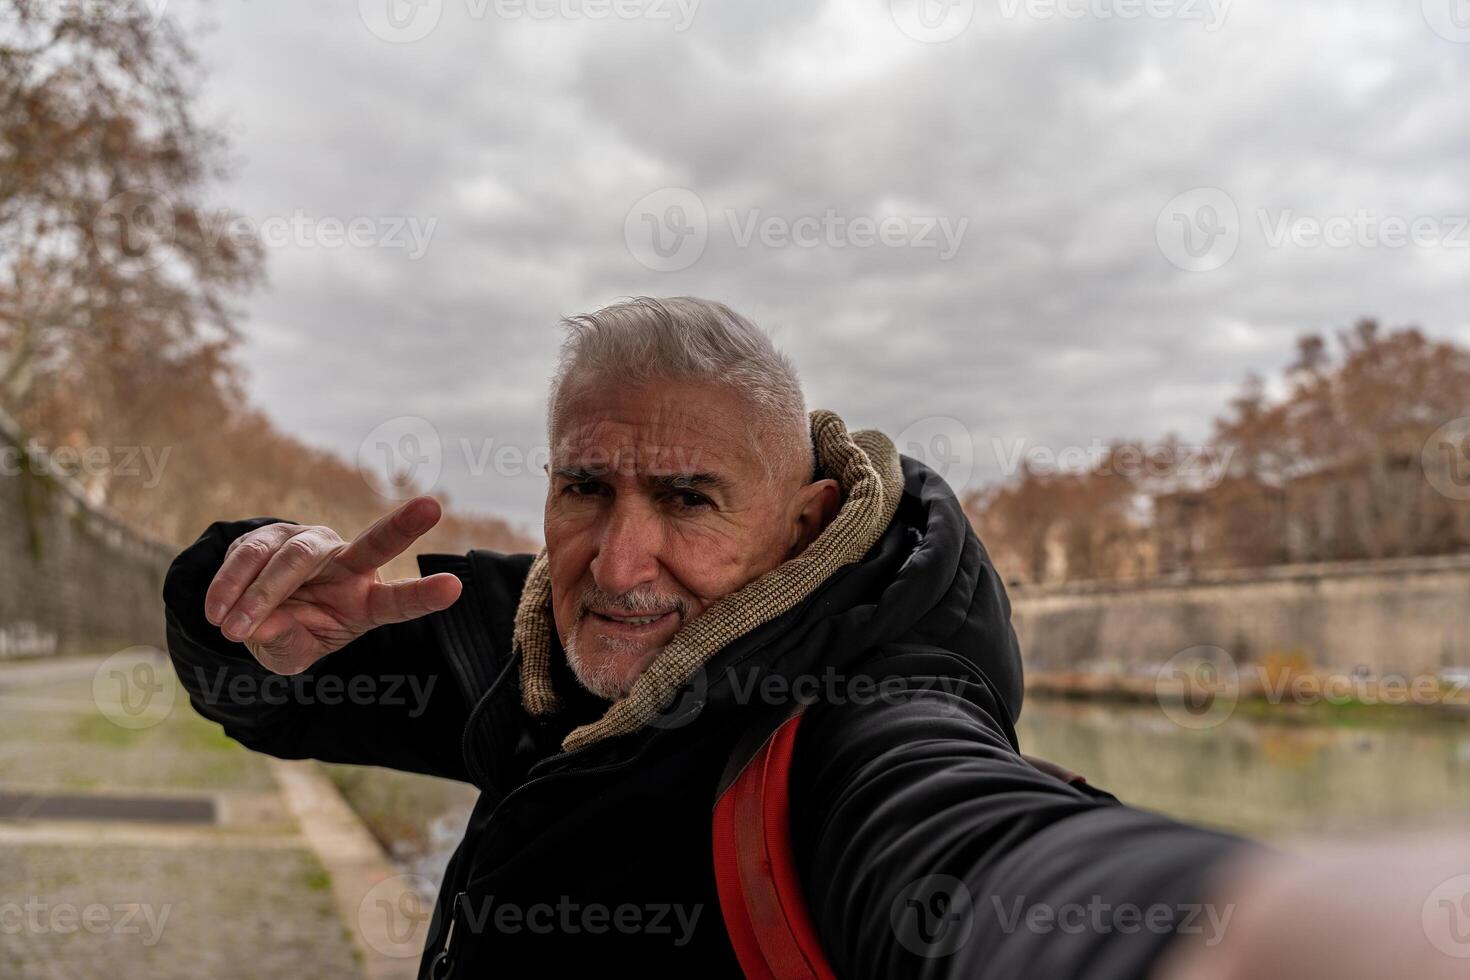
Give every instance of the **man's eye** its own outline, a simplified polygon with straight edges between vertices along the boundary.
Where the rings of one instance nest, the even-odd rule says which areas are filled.
[[[576,496],[593,496],[602,494],[606,489],[603,484],[590,481],[568,483],[563,492]]]
[[[711,501],[702,494],[694,491],[676,491],[671,494],[669,499],[680,509],[690,510],[706,508],[712,506]]]

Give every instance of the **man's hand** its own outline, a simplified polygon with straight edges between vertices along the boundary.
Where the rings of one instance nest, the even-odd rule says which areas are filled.
[[[1238,862],[1219,877],[1209,916],[1226,924],[1221,935],[1202,929],[1180,937],[1157,966],[1151,980],[1301,980],[1321,977],[1336,980],[1463,980],[1470,973],[1470,851],[1461,833],[1424,835],[1401,832],[1393,837],[1305,846],[1288,853],[1261,852]]]
[[[263,666],[278,674],[294,675],[377,626],[410,620],[447,608],[458,599],[462,585],[456,576],[446,573],[384,584],[377,570],[406,549],[439,521],[443,509],[432,497],[417,497],[400,506],[348,543],[329,527],[273,524],[249,532],[232,543],[205,596],[205,615],[228,639],[243,643]]]

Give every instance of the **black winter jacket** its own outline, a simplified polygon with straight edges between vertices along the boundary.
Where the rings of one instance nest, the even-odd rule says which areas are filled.
[[[414,698],[262,699],[238,695],[269,676],[241,645],[229,642],[203,616],[203,596],[231,540],[271,519],[216,523],[175,560],[165,583],[170,653],[195,708],[244,745],[274,756],[383,766],[472,782],[482,793],[444,879],[421,967],[423,977],[568,976],[607,970],[654,976],[739,976],[722,920],[712,871],[711,810],[736,743],[788,713],[792,699],[808,702],[792,774],[793,840],[809,906],[829,959],[840,977],[1087,978],[1142,978],[1176,931],[1199,930],[1211,872],[1241,841],[1132,808],[1039,771],[1020,758],[1014,726],[1022,699],[1021,665],[1003,586],[949,487],[926,466],[904,457],[905,490],[893,522],[861,562],[842,568],[798,606],[725,647],[654,725],[568,753],[559,744],[571,727],[597,719],[608,705],[590,695],[573,695],[553,721],[532,720],[521,707],[510,636],[531,555],[421,556],[423,572],[452,571],[466,584],[461,599],[444,613],[372,631],[314,665],[305,681],[340,678],[342,689],[428,691],[426,705]],[[577,691],[558,648],[552,649],[558,690]],[[451,954],[431,970],[455,918]]]

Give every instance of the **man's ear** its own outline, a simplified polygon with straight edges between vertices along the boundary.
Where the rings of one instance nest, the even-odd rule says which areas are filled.
[[[792,544],[787,555],[788,559],[806,549],[836,516],[840,507],[841,493],[839,484],[834,479],[821,479],[801,487],[797,492],[795,501],[796,511]]]

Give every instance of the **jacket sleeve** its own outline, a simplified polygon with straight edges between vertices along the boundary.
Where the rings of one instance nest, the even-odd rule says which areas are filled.
[[[837,975],[845,978],[938,977],[972,980],[1142,978],[1175,934],[1216,932],[1228,924],[1229,910],[1206,905],[1210,873],[1222,858],[1246,845],[1240,839],[1121,805],[1106,794],[1093,794],[1036,770],[1020,757],[999,708],[983,683],[945,683],[920,692],[910,680],[906,689],[864,704],[821,704],[809,709],[798,738],[791,779],[794,844],[814,922]]]
[[[166,640],[176,672],[197,713],[222,725],[228,735],[251,749],[284,759],[313,758],[324,761],[371,765],[468,780],[459,742],[468,712],[433,631],[424,619],[375,628],[296,676],[279,676],[260,666],[244,645],[227,640],[203,615],[204,597],[230,543],[248,531],[278,521],[261,518],[214,524],[174,560],[165,578]]]

